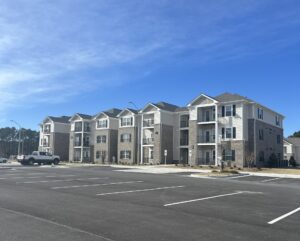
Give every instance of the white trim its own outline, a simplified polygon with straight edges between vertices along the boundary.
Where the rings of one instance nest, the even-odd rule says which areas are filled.
[[[200,94],[199,96],[194,99],[190,102],[189,103],[187,106],[187,107],[191,107],[195,101],[197,101],[199,98],[204,97],[213,101],[215,105],[217,102],[218,104],[218,101],[204,94]]]

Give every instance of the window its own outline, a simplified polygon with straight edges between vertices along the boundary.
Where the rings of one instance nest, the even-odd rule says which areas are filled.
[[[223,161],[235,161],[235,150],[228,149],[224,149],[222,153],[223,159]]]
[[[133,117],[122,117],[121,120],[121,127],[128,126],[132,126],[133,124]]]
[[[263,119],[263,109],[259,108],[257,109],[258,111],[258,119],[264,120]]]
[[[284,153],[287,154],[287,147],[285,145],[284,149]]]
[[[123,159],[130,159],[131,157],[131,151],[127,150],[122,150],[124,151],[120,151],[120,158]]]
[[[281,144],[281,135],[277,135],[277,144]]]
[[[104,135],[100,136],[97,136],[97,143],[106,143],[106,136]]]
[[[231,139],[232,135],[232,129],[230,128],[226,128],[226,139]]]
[[[236,139],[236,127],[229,127],[227,128],[222,128],[222,139]]]
[[[81,132],[82,130],[82,122],[75,122],[75,132]]]
[[[236,116],[236,105],[225,105],[227,106],[222,106],[222,117]]]
[[[107,128],[108,126],[108,120],[106,119],[101,119],[103,120],[98,120],[97,123],[97,128]]]
[[[103,150],[99,151],[96,151],[96,159],[100,159],[100,158],[104,159],[106,155],[106,151],[101,151]]]
[[[121,134],[120,139],[121,142],[131,142],[131,134],[127,133],[123,133],[125,134]]]
[[[264,130],[263,129],[259,129],[259,140],[264,140]]]
[[[225,112],[226,116],[231,116],[232,114],[232,106],[231,105],[229,106],[225,106]]]
[[[277,116],[276,114],[275,119],[276,126],[280,126],[280,120],[278,114]]]

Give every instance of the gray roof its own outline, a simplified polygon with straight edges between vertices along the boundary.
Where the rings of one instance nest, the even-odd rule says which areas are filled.
[[[185,112],[190,110],[186,107],[179,107],[174,111],[179,112]]]
[[[292,144],[298,146],[300,146],[300,138],[298,137],[290,137],[285,139],[287,140],[287,141]]]
[[[224,93],[215,97],[211,97],[214,99],[220,102],[224,102],[239,101],[243,101],[254,102],[254,101],[246,97],[242,96],[238,94],[234,94],[227,92]]]
[[[163,102],[159,102],[155,104],[152,105],[154,105],[160,109],[173,112],[176,111],[177,108],[180,108],[177,106],[169,103]]]
[[[52,120],[53,122],[64,123],[69,123],[69,119],[72,117],[68,116],[63,116],[59,117],[49,116],[48,118]]]
[[[121,111],[122,110],[115,108],[111,108],[113,109],[110,109],[102,112],[105,113],[107,116],[112,117],[117,117],[117,116]]]
[[[75,114],[79,116],[83,119],[90,119],[88,120],[92,119],[92,116],[90,115],[78,113]]]
[[[134,113],[135,114],[139,114],[137,113],[141,110],[130,109],[132,108],[125,108],[128,110]]]

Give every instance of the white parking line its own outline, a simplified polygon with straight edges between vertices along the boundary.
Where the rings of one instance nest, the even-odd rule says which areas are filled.
[[[271,224],[271,225],[289,216],[296,213],[296,212],[300,211],[300,207],[292,211],[277,218],[267,223],[270,224]]]
[[[157,188],[143,189],[138,190],[122,191],[118,192],[104,193],[97,194],[95,195],[102,196],[108,195],[123,194],[128,193],[143,192],[152,191],[161,190],[170,189],[181,188],[185,186],[171,186],[169,187],[161,187]]]
[[[97,178],[95,177],[93,178],[84,178],[72,179],[68,179],[54,180],[50,180],[34,181],[18,182],[16,183],[19,184],[27,184],[44,183],[48,183],[59,182],[63,182],[80,181],[93,180],[108,179],[108,177]]]
[[[281,177],[277,177],[277,178],[268,179],[260,181],[264,183],[265,182],[267,182],[275,180],[282,179]]]
[[[66,186],[54,187],[50,188],[53,189],[67,189],[74,188],[91,187],[105,186],[112,185],[119,185],[126,184],[137,183],[141,183],[145,181],[128,181],[126,182],[120,182],[108,183],[94,184],[78,185]]]
[[[189,203],[194,202],[206,200],[218,198],[223,197],[236,195],[243,194],[247,194],[245,193],[252,194],[261,194],[261,192],[257,192],[243,191],[237,191],[237,192],[225,194],[213,196],[207,197],[196,199],[189,200],[177,202],[167,204],[163,205],[166,207],[168,206],[172,206],[176,205]]]
[[[252,176],[250,175],[238,175],[240,176],[226,177],[226,179],[231,179],[242,178]]]

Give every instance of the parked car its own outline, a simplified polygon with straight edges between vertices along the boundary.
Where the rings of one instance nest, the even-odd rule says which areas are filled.
[[[7,158],[0,157],[0,163],[7,163]]]
[[[38,163],[39,165],[44,164],[52,164],[56,165],[59,164],[60,160],[60,157],[56,155],[52,155],[51,153],[38,151],[34,151],[31,155],[19,155],[17,158],[18,162],[19,162],[23,165],[33,165],[34,163]]]

